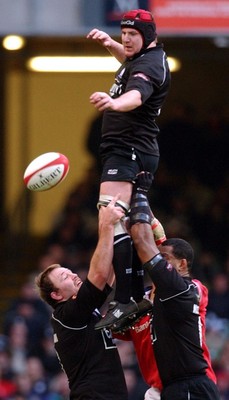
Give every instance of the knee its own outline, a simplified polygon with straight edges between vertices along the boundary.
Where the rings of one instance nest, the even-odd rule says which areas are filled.
[[[97,204],[97,206],[98,210],[101,206],[105,206],[106,207],[110,202],[113,198],[113,196],[107,195],[100,195],[99,200]],[[119,200],[116,202],[116,206],[118,206],[122,207],[126,214],[126,216],[128,212],[130,207],[129,204],[121,200]]]

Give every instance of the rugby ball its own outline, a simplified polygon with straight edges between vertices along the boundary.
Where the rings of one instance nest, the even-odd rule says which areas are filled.
[[[68,158],[64,155],[60,153],[56,152],[49,152],[41,155],[34,159],[27,167],[24,173],[24,182],[27,188],[32,191],[45,191],[50,189],[54,187],[64,180],[68,173],[69,169],[69,162]]]

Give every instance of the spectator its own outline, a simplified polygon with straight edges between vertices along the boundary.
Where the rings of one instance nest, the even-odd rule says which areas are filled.
[[[229,320],[229,291],[228,278],[226,274],[224,273],[217,273],[212,281],[212,286],[209,291],[209,295],[208,312],[210,312],[214,313],[220,318],[224,318]]]
[[[11,366],[14,373],[20,373],[25,371],[26,367],[26,363],[27,357],[29,353],[28,338],[28,329],[24,321],[20,318],[16,318],[12,323],[9,330],[9,343],[11,359]]]
[[[57,397],[58,398],[54,400],[69,400],[70,391],[69,390],[68,381],[66,375],[63,371],[61,371],[58,373],[51,379],[50,384],[50,388],[52,392],[56,393]]]
[[[47,327],[48,328],[44,329],[43,335],[41,339],[41,350],[37,356],[41,361],[46,373],[48,378],[50,379],[52,378],[61,371],[61,367],[54,347],[53,338],[53,331],[51,327],[47,326]]]
[[[8,338],[4,335],[0,335],[0,399],[3,400],[8,400],[10,396],[14,394],[16,390],[16,386],[13,380],[13,372],[11,366],[11,360],[10,355]]]

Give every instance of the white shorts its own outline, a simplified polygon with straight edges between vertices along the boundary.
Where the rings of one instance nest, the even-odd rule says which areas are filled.
[[[148,389],[145,394],[144,400],[160,400],[161,398],[159,389],[152,387]]]

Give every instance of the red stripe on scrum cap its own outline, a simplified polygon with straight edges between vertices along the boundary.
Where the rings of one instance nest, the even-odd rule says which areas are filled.
[[[148,11],[143,9],[138,9],[136,10],[131,10],[126,13],[123,15],[123,19],[131,19],[135,20],[135,19],[139,20],[143,22],[150,22],[154,21],[152,14]]]

